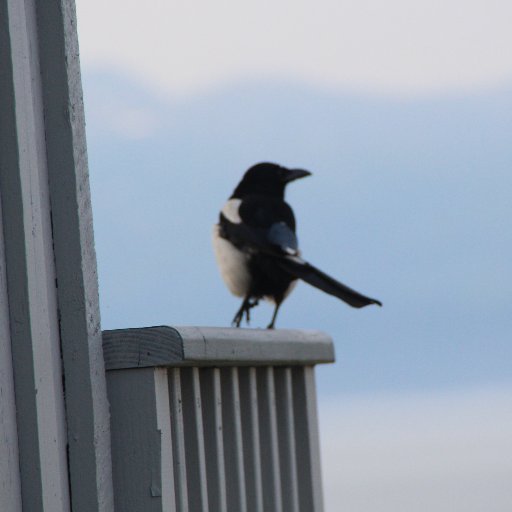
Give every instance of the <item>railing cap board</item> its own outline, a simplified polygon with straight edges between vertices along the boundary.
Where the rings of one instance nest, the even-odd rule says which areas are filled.
[[[106,369],[110,370],[154,366],[211,366],[310,365],[322,363],[332,363],[335,359],[332,338],[321,331],[280,329],[276,330],[223,328],[215,327],[181,327],[157,326],[153,327],[110,330],[103,331],[103,349]]]

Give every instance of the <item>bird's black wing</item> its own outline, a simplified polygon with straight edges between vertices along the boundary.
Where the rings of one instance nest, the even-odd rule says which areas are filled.
[[[221,235],[232,243],[242,251],[251,253],[261,253],[271,256],[280,257],[290,254],[294,255],[298,253],[298,243],[295,231],[295,219],[292,211],[288,204],[280,200],[255,195],[244,198],[239,207],[238,212],[241,222],[232,222],[222,215],[220,219]]]
[[[353,307],[358,308],[373,304],[382,305],[380,301],[365,296],[334,279],[301,258],[299,254],[297,238],[295,234],[295,221],[292,210],[285,202],[259,196],[255,196],[243,199],[238,212],[242,222],[234,223],[221,216],[221,235],[229,240],[240,249],[249,253],[262,253],[274,258],[277,266],[294,277],[299,278],[311,285],[327,293],[337,297]]]

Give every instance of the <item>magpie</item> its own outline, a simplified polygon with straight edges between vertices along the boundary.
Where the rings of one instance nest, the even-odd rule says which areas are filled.
[[[301,169],[291,169],[272,163],[258,163],[248,169],[221,211],[218,224],[214,226],[213,241],[215,256],[224,282],[233,294],[244,299],[231,324],[239,328],[245,314],[247,324],[250,320],[250,311],[262,299],[270,300],[275,306],[271,321],[267,328],[273,329],[280,306],[300,279],[342,300],[353,307],[358,308],[373,304],[381,306],[381,302],[363,295],[332,278],[303,259],[299,250],[294,212],[284,199],[285,188],[288,183],[312,175],[309,171]]]

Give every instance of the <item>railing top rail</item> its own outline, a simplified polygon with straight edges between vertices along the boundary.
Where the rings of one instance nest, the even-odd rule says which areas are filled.
[[[222,328],[216,327],[180,327],[159,326],[155,327],[122,329],[103,331],[103,347],[106,370],[159,366],[248,366],[309,365],[335,362],[334,347],[331,337],[321,331],[279,329],[275,330]]]

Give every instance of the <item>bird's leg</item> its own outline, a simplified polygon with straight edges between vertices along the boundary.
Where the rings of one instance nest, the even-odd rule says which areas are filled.
[[[232,322],[232,326],[239,327],[243,318],[244,312],[246,312],[249,302],[249,297],[245,297],[243,301],[241,306],[234,317]]]
[[[277,315],[279,309],[281,304],[281,301],[277,302],[276,303],[276,304],[272,318],[271,322],[270,323],[267,327],[267,329],[274,329],[275,322]]]
[[[247,324],[251,323],[250,322],[250,309],[258,305],[259,301],[258,299],[253,299],[253,300],[248,302],[246,309],[245,308],[246,320]]]
[[[237,312],[232,322],[232,326],[239,327],[243,319],[244,313],[245,313],[247,324],[249,324],[250,320],[250,309],[258,305],[258,299],[251,300],[251,296],[247,296],[242,303],[241,307]]]

